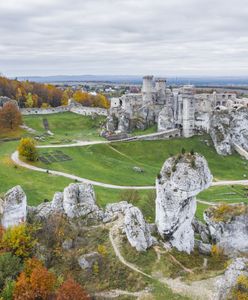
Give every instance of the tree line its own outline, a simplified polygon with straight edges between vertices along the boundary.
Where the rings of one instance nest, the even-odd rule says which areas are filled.
[[[57,107],[63,105],[67,105],[70,98],[72,98],[85,106],[96,107],[109,108],[110,105],[108,100],[105,96],[100,94],[96,95],[92,95],[87,93],[80,90],[73,91],[70,87],[64,90],[55,86],[51,84],[45,84],[27,81],[21,81],[5,78],[7,77],[0,76],[0,96],[5,96],[17,100],[19,107],[23,108],[26,107],[31,108],[33,107],[38,108]]]

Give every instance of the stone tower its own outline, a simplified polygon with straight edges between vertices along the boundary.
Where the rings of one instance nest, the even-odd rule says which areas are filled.
[[[159,104],[165,105],[166,103],[166,79],[160,78],[159,78],[155,80],[155,90],[157,95],[156,100],[158,101],[155,101]]]
[[[143,105],[148,104],[153,102],[154,96],[153,78],[153,76],[148,75],[143,77],[142,95],[143,101]]]
[[[195,97],[194,99],[195,90],[194,86],[190,85],[188,85],[183,87],[182,98],[183,109],[182,112],[182,125],[183,131],[182,133],[184,137],[190,137],[194,135],[194,130],[195,110]]]

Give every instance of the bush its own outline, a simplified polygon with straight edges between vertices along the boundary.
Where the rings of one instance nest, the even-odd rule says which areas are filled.
[[[4,249],[8,251],[13,253],[13,254],[22,258],[28,257],[31,255],[34,245],[35,247],[36,241],[32,236],[35,229],[36,228],[33,228],[24,224],[22,224],[9,228],[5,231],[3,235],[2,240],[0,243],[0,249]]]
[[[13,298],[13,294],[15,286],[15,281],[7,281],[2,292],[0,296],[3,300],[12,300]]]
[[[89,296],[83,288],[82,286],[81,286],[71,278],[69,278],[63,283],[57,292],[57,300],[89,300],[90,298]]]
[[[22,138],[19,145],[18,150],[20,155],[26,158],[27,160],[32,161],[36,161],[38,158],[38,152],[36,148],[36,143],[34,139],[30,138]]]
[[[185,148],[182,148],[181,153],[184,155],[186,151]]]
[[[29,300],[40,299],[45,300],[49,299],[52,295],[55,289],[56,282],[56,278],[54,274],[50,272],[43,266],[41,262],[36,259],[29,259],[25,264],[25,268],[23,272],[19,276],[14,289],[14,300],[24,300],[22,299]]]
[[[211,251],[211,255],[217,257],[223,256],[224,254],[224,253],[223,249],[219,247],[216,245],[212,245]]]
[[[0,288],[1,290],[4,286],[6,281],[8,280],[15,279],[15,278],[20,272],[22,268],[22,266],[20,258],[16,256],[11,253],[7,252],[0,255]]]

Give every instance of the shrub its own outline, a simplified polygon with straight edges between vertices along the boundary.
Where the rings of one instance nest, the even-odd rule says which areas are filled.
[[[191,148],[190,154],[193,155],[195,154],[194,150],[192,149]]]
[[[181,153],[184,155],[186,151],[185,148],[182,148]]]
[[[211,255],[214,256],[219,257],[224,255],[223,249],[219,247],[216,245],[212,245],[211,251]]]
[[[39,299],[46,300],[50,298],[54,291],[56,283],[56,278],[54,274],[50,272],[43,266],[41,262],[36,259],[29,259],[25,264],[25,268],[23,272],[19,276],[14,289],[14,300],[30,300]]]
[[[3,300],[12,300],[13,298],[13,294],[15,286],[15,281],[7,281],[4,287],[0,296]]]
[[[18,150],[20,155],[26,158],[27,160],[32,161],[36,161],[38,158],[38,152],[36,148],[36,143],[34,139],[30,138],[22,138],[19,145]]]
[[[7,252],[0,255],[0,289],[2,289],[6,281],[6,280],[10,280],[15,278],[18,275],[22,268],[22,266],[20,258],[16,256],[11,253]]]
[[[17,256],[24,258],[30,256],[32,252],[34,245],[35,247],[36,241],[32,236],[35,229],[36,228],[33,228],[24,224],[22,224],[9,228],[5,231],[3,235],[2,240],[0,243],[0,249],[6,249],[6,250],[11,252]]]
[[[244,300],[248,299],[248,277],[244,275],[240,275],[237,280],[235,287],[232,290],[232,299],[243,300]]]
[[[107,256],[108,253],[107,250],[106,246],[102,245],[98,245],[97,249],[99,254],[101,254],[103,256]]]
[[[58,290],[57,293],[57,300],[89,300],[90,298],[89,296],[83,288],[82,286],[81,286],[71,278],[69,278],[64,282]]]

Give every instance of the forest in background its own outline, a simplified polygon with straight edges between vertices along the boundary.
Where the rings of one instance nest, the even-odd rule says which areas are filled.
[[[100,94],[92,95],[81,90],[77,90],[75,91],[70,88],[62,89],[55,86],[51,84],[46,84],[27,81],[21,81],[5,78],[7,77],[0,76],[0,96],[5,96],[17,100],[19,107],[23,108],[26,107],[30,108],[35,107],[41,108],[53,107],[57,107],[63,105],[67,105],[70,98],[71,98],[85,106],[96,107],[109,108],[110,104],[106,96]]]

